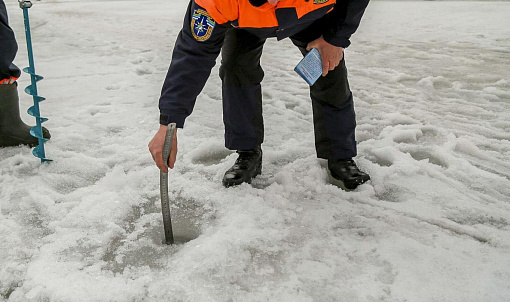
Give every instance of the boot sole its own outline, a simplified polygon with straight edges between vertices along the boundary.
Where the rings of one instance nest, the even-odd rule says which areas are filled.
[[[5,140],[1,140],[0,138],[0,147],[9,147],[26,146],[32,148],[38,145],[38,142],[30,143],[25,142],[15,141],[9,139]]]

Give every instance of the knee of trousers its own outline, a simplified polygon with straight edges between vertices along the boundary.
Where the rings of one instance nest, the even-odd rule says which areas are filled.
[[[260,83],[264,77],[264,73],[261,66],[257,63],[258,64],[247,64],[246,62],[242,62],[238,59],[234,58],[227,59],[222,60],[219,72],[221,80],[228,86],[236,86],[247,87],[256,85]]]
[[[343,60],[342,63],[335,69],[329,72],[326,77],[320,77],[314,85],[310,89],[310,93],[312,100],[319,101],[333,107],[342,107],[351,100],[352,96],[347,77],[347,71]]]

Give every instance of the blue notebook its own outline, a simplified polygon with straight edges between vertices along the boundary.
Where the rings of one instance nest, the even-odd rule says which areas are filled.
[[[298,73],[311,87],[322,74],[322,64],[319,52],[316,48],[313,48],[298,64],[294,69],[296,73]]]

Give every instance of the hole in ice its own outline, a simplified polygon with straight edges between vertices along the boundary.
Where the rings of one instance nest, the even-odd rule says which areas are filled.
[[[193,199],[187,199],[179,195],[175,196],[170,196],[170,208],[174,241],[176,244],[180,244],[188,242],[199,237],[201,233],[201,227],[204,218],[207,214],[202,205]],[[160,200],[158,196],[153,207],[148,211],[153,213],[156,220],[150,228],[148,236],[151,237],[153,242],[165,245],[164,235],[163,218],[161,212]]]
[[[86,242],[79,242],[77,246],[71,247],[65,255],[72,255],[78,252],[81,261],[86,262],[93,258],[98,250],[102,250],[101,260],[105,262],[104,269],[117,273],[122,273],[127,268],[132,269],[146,266],[155,269],[163,268],[165,261],[179,250],[184,244],[201,236],[201,226],[214,218],[214,214],[209,211],[198,201],[192,198],[183,197],[178,193],[170,197],[171,205],[171,215],[174,240],[174,244],[168,246],[164,241],[164,231],[159,196],[148,197],[146,203],[132,208],[131,212],[124,220],[123,230],[109,239],[105,247],[96,243]]]
[[[172,224],[174,239],[175,243],[185,243],[197,238],[200,234],[200,220],[203,216],[205,214],[203,208],[192,200],[185,200],[182,198],[177,198],[181,200],[175,201],[178,206],[174,206],[171,208],[172,220]],[[162,233],[162,239],[164,236]]]

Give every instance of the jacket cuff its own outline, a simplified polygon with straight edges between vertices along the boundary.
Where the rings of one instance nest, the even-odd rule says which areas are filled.
[[[347,48],[351,43],[349,39],[350,38],[343,38],[332,35],[324,34],[323,37],[325,41],[333,45],[338,47]]]
[[[161,125],[167,125],[171,123],[176,123],[177,128],[183,128],[185,120],[187,116],[183,115],[174,114],[167,112],[161,112],[159,121]]]

